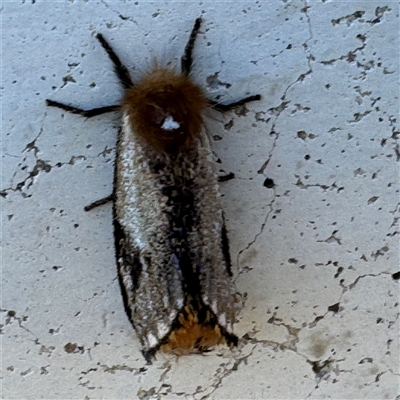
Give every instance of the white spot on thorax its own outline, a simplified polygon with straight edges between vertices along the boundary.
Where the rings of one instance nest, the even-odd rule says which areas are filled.
[[[180,128],[180,124],[174,120],[172,116],[171,117],[170,115],[166,117],[161,127],[163,129],[169,131]]]

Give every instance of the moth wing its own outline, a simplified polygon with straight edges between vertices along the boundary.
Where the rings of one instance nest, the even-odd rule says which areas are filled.
[[[213,230],[213,242],[209,245],[211,257],[207,257],[202,264],[203,267],[200,275],[201,295],[204,303],[209,306],[217,318],[219,325],[226,329],[227,333],[233,334],[233,326],[237,314],[240,308],[238,295],[231,276],[229,265],[222,249],[222,244],[223,240],[222,233],[223,220],[220,225],[217,223]]]
[[[240,302],[231,276],[229,247],[223,215],[219,191],[218,179],[215,172],[208,137],[204,129],[202,133],[202,145],[199,150],[201,162],[197,173],[198,185],[203,189],[196,192],[196,204],[201,213],[198,231],[193,234],[203,236],[196,239],[202,243],[201,258],[198,262],[200,272],[199,276],[201,288],[201,294],[203,302],[208,305],[217,318],[220,325],[229,333],[233,333],[233,326]]]
[[[172,323],[183,306],[183,297],[180,272],[178,262],[175,256],[171,256],[169,262],[164,265],[157,265],[153,263],[150,257],[133,246],[129,239],[125,236],[119,243],[118,256],[118,270],[126,311],[142,344],[145,354],[157,349],[171,330]]]
[[[144,353],[150,353],[157,350],[163,340],[170,332],[174,321],[184,304],[184,295],[182,287],[182,276],[177,257],[171,253],[165,241],[165,235],[169,224],[163,209],[163,203],[160,197],[161,189],[155,186],[155,181],[145,156],[132,133],[128,120],[126,117],[118,147],[116,172],[115,231],[118,267],[122,289],[125,294],[127,312],[142,344]]]

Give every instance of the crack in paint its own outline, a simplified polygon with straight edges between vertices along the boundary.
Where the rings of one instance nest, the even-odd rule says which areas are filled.
[[[305,5],[301,11],[306,15],[310,36],[303,44],[303,46],[309,69],[306,72],[299,75],[296,80],[289,84],[284,91],[280,99],[282,103],[278,106],[270,109],[267,111],[276,117],[275,118],[270,129],[269,135],[275,135],[271,150],[269,151],[267,160],[266,160],[256,173],[263,174],[269,163],[272,157],[273,152],[277,145],[277,141],[279,137],[279,133],[275,131],[276,124],[282,112],[286,109],[288,104],[290,104],[290,100],[286,100],[287,94],[291,87],[297,83],[303,81],[305,77],[312,73],[311,61],[315,59],[309,50],[307,43],[313,38],[313,34],[312,30],[311,21],[308,11],[309,6],[307,0],[303,0]],[[272,207],[277,197],[275,189],[274,192],[274,199],[268,204],[269,210],[261,226],[259,231],[251,242],[247,244],[247,246],[239,251],[237,257],[237,267],[240,272],[239,263],[241,254],[249,249],[256,241],[263,231],[267,223],[273,208]]]
[[[258,233],[255,235],[253,240],[247,244],[247,246],[239,251],[236,260],[237,265],[237,269],[239,272],[238,276],[240,276],[241,272],[240,266],[239,263],[241,254],[246,251],[256,242],[258,237],[262,234],[270,216],[273,210],[273,205],[276,200],[277,197],[275,188],[272,188],[272,189],[274,193],[273,199],[271,201],[267,206],[269,210],[266,215]]]
[[[378,277],[384,275],[391,275],[391,273],[389,272],[380,272],[382,273],[374,274],[367,274],[361,275],[358,277],[357,277],[355,281],[347,286],[347,289],[345,286],[344,292],[348,290],[350,290],[354,288],[360,279],[363,279],[367,277]]]

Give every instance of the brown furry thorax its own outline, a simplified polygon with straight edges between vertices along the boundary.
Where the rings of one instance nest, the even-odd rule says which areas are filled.
[[[199,135],[203,122],[202,114],[208,103],[201,88],[192,82],[189,77],[166,68],[155,68],[148,73],[136,84],[127,90],[122,102],[122,110],[127,113],[133,132],[143,138],[151,145],[158,150],[173,153],[190,144],[193,139]]]

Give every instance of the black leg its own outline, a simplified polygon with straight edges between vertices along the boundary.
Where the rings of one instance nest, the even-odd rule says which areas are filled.
[[[97,207],[107,203],[114,200],[114,194],[112,194],[104,198],[98,200],[84,207],[84,209],[86,212],[91,210]]]
[[[95,36],[99,41],[107,53],[114,65],[114,69],[121,83],[126,90],[134,85],[129,74],[128,70],[122,63],[119,58],[109,44],[100,33]]]
[[[88,110],[85,110],[77,108],[72,106],[57,102],[52,100],[46,99],[46,102],[47,106],[50,106],[59,108],[71,113],[80,115],[88,118],[106,113],[119,110],[120,106],[118,105],[108,106],[96,108]]]
[[[193,61],[192,57],[192,53],[196,37],[200,27],[202,20],[199,16],[195,21],[193,28],[181,59],[181,70],[182,74],[187,75],[189,75],[191,71]]]
[[[247,97],[238,101],[228,104],[222,104],[217,102],[213,100],[209,100],[209,103],[213,109],[223,112],[229,111],[237,107],[245,104],[249,102],[259,100],[261,99],[261,95],[254,95]]]

